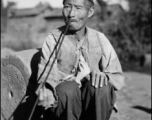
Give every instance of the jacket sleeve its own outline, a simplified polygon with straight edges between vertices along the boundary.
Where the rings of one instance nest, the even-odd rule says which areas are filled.
[[[46,38],[44,42],[42,47],[41,58],[40,63],[38,65],[38,82],[39,84],[43,82],[44,82],[45,79],[49,71],[51,65],[56,54],[56,50],[52,56],[48,65],[46,65],[48,61],[50,56],[54,50],[55,44],[56,46],[56,41],[54,37],[53,38],[53,34],[50,33]],[[58,98],[55,87],[59,84],[60,81],[59,80],[64,77],[65,77],[65,73],[61,72],[58,68],[57,62],[56,60],[46,82],[47,83],[48,83],[50,89],[54,96],[55,100],[53,104],[50,106],[55,107],[56,107],[58,103]],[[37,89],[36,92],[37,95],[39,93],[39,89]],[[46,67],[46,69],[44,68]],[[44,70],[45,69],[45,72]]]
[[[105,36],[104,34],[101,34],[100,39],[99,39],[103,53],[103,54],[100,61],[102,61],[99,64],[99,68],[102,69],[102,70],[106,75],[108,78],[109,82],[113,85],[116,90],[120,90],[124,85],[124,78],[122,70],[121,65],[118,58],[116,53],[114,49],[109,41]]]
[[[55,56],[56,51],[55,51],[50,60],[49,64],[46,66],[46,63],[48,62],[49,58],[53,51],[56,44],[56,41],[52,34],[50,32],[46,38],[43,44],[42,49],[41,59],[39,65],[38,64],[39,69],[38,72],[38,76],[39,78],[41,74],[43,73],[43,74],[41,78],[39,79],[38,83],[40,83],[44,81],[47,75],[51,65]],[[57,61],[55,61],[55,63],[50,74],[49,75],[48,80],[45,82],[49,83],[54,89],[58,84],[60,79],[64,77],[62,76],[65,76],[65,74],[59,70],[57,65]],[[45,67],[46,67],[46,71],[45,69],[44,74],[43,71]]]

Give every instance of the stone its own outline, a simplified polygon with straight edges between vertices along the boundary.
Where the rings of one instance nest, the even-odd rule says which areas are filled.
[[[14,52],[10,54],[5,56],[6,57],[1,58],[1,112],[1,118],[4,119],[18,120],[21,119],[23,120],[23,118],[26,120],[31,110],[32,105],[34,105],[34,101],[35,99],[33,94],[32,96],[32,91],[34,91],[36,84],[37,70],[38,64],[40,57],[39,50],[35,49],[30,49],[32,50],[27,50],[18,52]],[[34,81],[35,79],[35,83]]]

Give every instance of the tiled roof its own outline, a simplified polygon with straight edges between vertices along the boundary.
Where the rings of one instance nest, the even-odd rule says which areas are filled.
[[[43,5],[41,4],[35,7],[35,8],[21,9],[10,9],[9,17],[22,17],[31,16],[35,16],[43,12],[47,9],[49,9],[51,12],[52,8],[47,4]]]

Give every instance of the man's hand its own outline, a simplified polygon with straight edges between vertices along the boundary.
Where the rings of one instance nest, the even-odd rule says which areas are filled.
[[[106,75],[102,72],[98,72],[100,71],[96,72],[98,71],[92,71],[91,74],[91,80],[92,86],[97,87],[95,88],[102,87],[105,85],[107,86],[108,81]]]
[[[44,109],[50,108],[48,107],[52,107],[51,106],[55,101],[54,95],[53,94],[51,90],[44,87],[45,88],[40,89],[39,98],[39,104],[37,105],[40,105],[44,107],[46,108]]]

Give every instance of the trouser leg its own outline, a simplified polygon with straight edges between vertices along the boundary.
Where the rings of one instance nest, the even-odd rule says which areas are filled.
[[[60,84],[56,87],[56,89],[58,96],[58,106],[54,109],[52,111],[55,117],[55,120],[79,120],[79,119],[81,112],[81,107],[82,109],[81,102],[81,92],[76,82],[74,81],[66,81],[68,82],[64,82]]]
[[[82,103],[83,107],[82,112],[82,116],[81,120],[109,120],[110,116],[112,112],[113,107],[116,97],[116,95],[115,95],[113,86],[112,86],[109,82],[107,86],[103,86],[102,88],[96,88],[92,87],[91,83],[87,81],[88,82],[85,82],[83,86],[81,92],[82,90]]]

